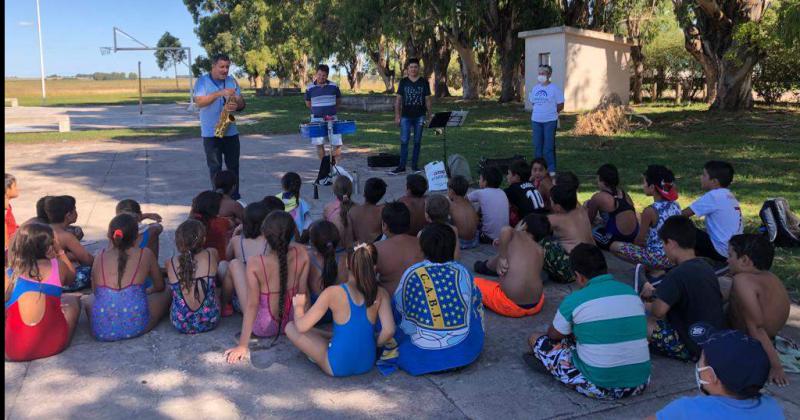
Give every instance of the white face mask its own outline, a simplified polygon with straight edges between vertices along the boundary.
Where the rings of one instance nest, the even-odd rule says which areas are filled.
[[[546,81],[547,81],[547,76],[541,74],[537,76],[537,80],[542,83]]]
[[[700,391],[707,395],[708,395],[708,393],[703,387],[703,385],[707,385],[711,383],[700,378],[700,372],[703,371],[710,369],[714,369],[713,368],[709,366],[699,367],[699,363],[697,363],[695,369],[695,377],[697,386]]]

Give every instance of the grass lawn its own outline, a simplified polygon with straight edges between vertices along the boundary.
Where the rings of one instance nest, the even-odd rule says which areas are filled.
[[[574,171],[581,179],[580,199],[586,201],[595,190],[595,171],[602,163],[613,163],[620,169],[623,187],[629,191],[639,211],[651,201],[641,193],[641,173],[648,164],[659,163],[670,167],[676,175],[681,194],[679,202],[684,208],[701,194],[699,179],[704,161],[715,159],[729,160],[735,167],[736,175],[731,188],[741,203],[746,222],[746,231],[754,231],[760,224],[758,212],[765,198],[783,196],[800,211],[800,108],[758,108],[749,112],[727,113],[709,113],[703,104],[676,107],[666,104],[651,104],[634,109],[654,121],[651,127],[612,137],[575,136],[570,132],[576,121],[576,114],[566,114],[557,135],[557,152],[559,169]],[[474,173],[481,157],[508,157],[516,154],[531,157],[529,114],[518,104],[499,104],[493,101],[465,101],[458,99],[435,100],[434,111],[460,109],[470,111],[465,126],[448,131],[448,152],[465,155]],[[247,93],[247,115],[258,123],[239,127],[242,134],[273,134],[296,133],[300,123],[307,121],[308,112],[300,96],[260,98]],[[347,146],[367,147],[375,151],[399,151],[399,129],[394,125],[392,113],[371,113],[342,111],[339,118],[357,120],[359,132],[344,139]],[[77,139],[115,139],[168,138],[196,136],[196,128],[143,129],[97,130],[60,133],[6,134],[6,142],[63,139],[70,135]],[[800,250],[778,249],[774,270],[795,293],[800,289]],[[439,160],[442,155],[441,138],[426,130],[423,138],[422,161]]]

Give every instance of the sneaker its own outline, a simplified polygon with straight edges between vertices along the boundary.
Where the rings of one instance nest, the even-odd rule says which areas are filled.
[[[406,172],[406,171],[405,167],[398,167],[391,171],[387,172],[388,175],[398,175]]]
[[[490,269],[487,264],[487,260],[479,260],[474,263],[474,268],[473,266],[474,272],[478,274],[492,276],[497,277],[498,273]]]
[[[414,166],[412,166],[411,172],[414,173],[418,173],[422,172],[418,167]]]
[[[330,178],[331,177],[326,176],[325,178],[319,179],[314,182],[315,185],[322,186],[329,186],[333,184],[333,183]]]
[[[550,371],[545,367],[543,363],[540,362],[532,352],[527,352],[522,354],[522,358],[524,363],[532,370],[539,373],[544,374],[551,375]]]
[[[229,303],[222,308],[221,312],[221,316],[224,317],[229,317],[233,315],[234,311],[233,304]]]

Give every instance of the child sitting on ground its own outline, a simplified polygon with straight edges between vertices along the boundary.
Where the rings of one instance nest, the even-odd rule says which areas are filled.
[[[330,286],[342,283],[347,281],[347,271],[346,266],[347,248],[340,247],[339,231],[333,223],[323,220],[319,220],[311,224],[309,231],[309,241],[311,245],[308,250],[311,265],[309,269],[308,282],[308,288],[310,296],[310,306],[314,304],[324,290]],[[332,319],[329,312],[321,319],[321,323],[330,323]]]
[[[288,172],[282,177],[281,182],[283,192],[275,195],[283,201],[284,205],[284,210],[290,214],[295,222],[298,236],[310,226],[311,222],[310,210],[311,208],[306,201],[299,197],[302,184],[302,181],[298,173],[292,172]]]
[[[590,220],[584,207],[578,204],[577,195],[577,191],[568,185],[560,184],[556,184],[551,190],[551,207],[553,211],[548,217],[556,237],[566,253],[570,253],[572,249],[580,243],[593,244],[594,240],[592,233]]]
[[[44,210],[48,221],[56,236],[56,239],[69,258],[76,266],[76,277],[73,283],[64,287],[65,291],[69,292],[83,289],[89,286],[91,282],[91,271],[94,260],[94,256],[86,250],[75,235],[66,229],[67,226],[77,220],[77,210],[69,199],[64,196],[53,196],[44,201]]]
[[[544,212],[544,202],[540,193],[535,189],[533,184],[529,181],[531,169],[525,160],[520,159],[512,162],[508,169],[506,179],[509,185],[504,191],[508,199],[510,207],[510,211],[509,222],[510,226],[514,226],[529,214],[535,212]]]
[[[214,180],[215,192],[222,194],[219,213],[220,217],[225,217],[230,219],[234,226],[241,224],[244,217],[244,207],[240,202],[231,198],[232,193],[237,190],[237,178],[236,174],[228,170],[222,170],[215,175]]]
[[[206,248],[213,248],[217,250],[218,256],[226,257],[226,250],[234,227],[230,219],[219,216],[219,210],[222,199],[222,195],[213,191],[203,191],[192,200],[191,217],[202,222],[206,228],[206,240],[204,246]]]
[[[554,181],[549,173],[546,161],[542,158],[537,158],[531,161],[531,173],[530,180],[533,184],[534,188],[539,192],[544,202],[544,210],[549,213],[550,207],[550,198],[549,194],[550,190],[554,184]]]
[[[282,199],[275,196],[270,195],[263,198],[261,201],[267,208],[267,214],[274,210],[285,211],[285,205]]]
[[[87,295],[82,299],[90,323],[93,336],[99,341],[117,341],[136,337],[149,331],[157,325],[169,309],[171,296],[165,285],[157,260],[148,248],[140,248],[135,245],[138,234],[136,218],[128,214],[120,214],[111,220],[108,230],[109,249],[103,249],[94,262],[92,273],[92,286],[94,295]],[[153,287],[148,288],[145,284],[148,277],[152,280]]]
[[[340,286],[326,288],[307,312],[305,308],[307,304],[306,296],[301,294],[294,296],[293,303],[296,319],[288,324],[286,328],[287,336],[293,344],[320,367],[327,375],[340,377],[364,374],[372,370],[376,360],[376,349],[388,341],[393,336],[395,329],[390,295],[382,288],[377,285],[375,267],[378,254],[374,245],[359,244],[347,261],[349,272],[347,283]],[[334,320],[333,335],[330,339],[312,327],[330,310]],[[376,341],[374,330],[379,317],[381,328],[379,336]]]
[[[570,171],[559,171],[553,180],[553,186],[557,185],[561,185],[568,189],[573,189],[577,192],[580,186],[579,179],[576,174]]]
[[[424,176],[417,174],[411,174],[406,177],[406,195],[397,200],[406,205],[410,212],[411,218],[411,222],[409,230],[410,235],[416,236],[425,225],[425,194],[428,188],[428,183]]]
[[[544,249],[537,243],[537,239],[545,236],[551,227],[545,215],[529,214],[515,228],[504,227],[500,235],[498,256],[489,260],[488,267],[499,274],[499,282],[475,277],[475,283],[480,290],[484,306],[501,315],[515,318],[534,315],[540,312],[544,303],[543,285],[541,275],[544,258]]]
[[[628,243],[633,242],[638,233],[639,226],[633,201],[627,193],[619,187],[619,174],[617,168],[610,164],[604,164],[597,170],[597,184],[599,191],[592,196],[585,204],[588,212],[589,220],[597,225],[593,230],[594,239],[601,248],[608,249],[611,243],[615,241]],[[601,220],[599,224],[597,219],[598,213]]]
[[[307,294],[308,285],[309,257],[305,247],[293,241],[296,230],[296,223],[288,212],[273,211],[265,219],[261,229],[269,244],[270,248],[268,255],[250,256],[246,268],[246,277],[237,275],[245,266],[236,260],[231,266],[236,293],[243,306],[244,311],[238,345],[225,351],[225,356],[228,363],[236,363],[249,355],[249,345],[251,334],[261,337],[278,337],[284,330],[287,323],[292,320],[292,299],[295,294]]]
[[[417,237],[409,234],[411,216],[408,207],[400,201],[385,204],[382,211],[382,229],[387,238],[375,243],[377,250],[382,257],[377,262],[377,270],[380,285],[393,295],[398,284],[407,268],[423,260],[422,252]]]
[[[142,213],[141,206],[137,201],[130,199],[126,199],[119,201],[116,207],[116,215],[124,213],[130,214],[136,219],[139,226],[138,230],[137,243],[139,248],[149,248],[157,259],[159,254],[159,236],[163,231],[162,220],[161,216],[155,213]],[[141,224],[145,220],[151,220],[154,222],[146,225]]]
[[[217,269],[219,262],[217,251],[213,248],[204,248],[205,236],[205,226],[197,220],[189,219],[180,224],[175,233],[175,242],[179,255],[168,260],[166,264],[166,270],[168,274],[168,281],[172,295],[172,303],[170,313],[170,318],[173,325],[179,332],[186,334],[193,334],[205,332],[212,330],[218,325],[220,318],[219,292],[216,285]]]
[[[16,178],[12,175],[6,172],[5,177],[5,222],[4,249],[7,250],[10,243],[10,240],[19,226],[17,224],[15,219],[10,201],[18,197],[19,195]]]
[[[248,205],[245,209],[243,222],[240,231],[232,237],[228,244],[226,251],[226,259],[230,261],[237,260],[245,265],[249,257],[255,255],[266,255],[269,248],[266,239],[261,232],[261,227],[270,210],[263,202],[256,202]],[[229,269],[225,274],[222,285],[222,317],[232,316],[235,306],[242,304],[238,300],[236,305],[232,303],[234,284],[231,271]],[[275,197],[270,197],[276,200],[282,206],[282,202]]]
[[[323,212],[323,216],[324,220],[331,222],[335,225],[339,231],[339,236],[342,240],[342,246],[345,248],[350,248],[353,241],[351,231],[350,220],[348,216],[349,212],[354,205],[352,200],[353,186],[352,182],[349,178],[342,176],[337,176],[333,184],[333,192],[336,199],[325,206]]]
[[[697,322],[705,322],[716,328],[725,328],[725,322],[720,286],[713,268],[704,259],[696,257],[694,249],[696,236],[694,224],[685,216],[672,216],[665,221],[658,234],[664,243],[664,249],[668,258],[676,266],[669,270],[657,286],[647,283],[643,285],[640,295],[647,302],[646,307],[652,316],[648,321],[648,337],[651,349],[669,357],[685,361],[696,361],[700,354],[700,349],[689,337],[689,326]]]
[[[571,293],[562,301],[546,334],[537,337],[532,335],[529,341],[533,354],[525,356],[526,362],[536,370],[544,369],[565,385],[588,397],[607,400],[615,400],[641,394],[650,381],[651,362],[646,342],[647,328],[644,308],[636,293],[630,286],[618,281],[608,271],[603,252],[594,245],[578,244],[570,255],[570,262],[575,271],[576,281],[580,289]]]
[[[450,219],[452,223],[456,228],[458,232],[458,240],[460,249],[470,249],[479,246],[479,232],[478,228],[480,219],[472,204],[465,197],[469,187],[469,182],[464,176],[458,175],[451,178],[448,182],[448,197],[450,200]]]
[[[773,342],[778,333],[786,324],[790,311],[790,301],[786,288],[779,278],[770,272],[774,256],[774,247],[765,236],[753,234],[740,234],[732,237],[729,242],[730,252],[728,262],[733,276],[733,285],[730,297],[729,320],[732,327],[743,331],[760,342],[770,361],[769,381],[781,386],[789,384]]]
[[[28,361],[47,357],[60,353],[68,346],[77,326],[80,315],[80,301],[75,295],[62,295],[62,286],[74,281],[75,273],[73,266],[60,246],[51,227],[41,223],[26,223],[21,226],[14,236],[9,247],[8,258],[8,267],[5,272],[5,357],[7,361]]]
[[[687,208],[682,210],[682,214],[688,217],[696,216],[705,217],[705,222],[708,232],[697,229],[696,247],[695,251],[698,256],[710,258],[716,261],[723,262],[727,260],[728,250],[728,241],[732,236],[743,232],[743,221],[740,205],[733,194],[728,188],[732,182],[734,174],[734,169],[730,163],[719,161],[708,161],[704,166],[703,174],[700,179],[701,187],[706,193]]]
[[[467,194],[467,198],[473,205],[477,205],[481,218],[481,230],[479,239],[481,243],[491,243],[498,238],[502,228],[509,225],[509,202],[504,191],[499,188],[502,182],[502,174],[497,167],[489,167],[484,169],[480,172],[479,183],[480,189],[471,192]]]
[[[642,213],[640,227],[637,237],[632,243],[615,241],[611,243],[610,250],[622,258],[630,262],[642,264],[647,268],[653,270],[662,270],[672,267],[663,249],[663,243],[658,236],[658,231],[668,217],[682,214],[677,200],[678,194],[677,189],[674,185],[675,178],[671,170],[661,165],[649,165],[643,176],[643,190],[646,196],[653,196],[653,204],[645,208]]]
[[[370,178],[365,182],[363,195],[365,200],[363,204],[356,204],[348,213],[348,223],[351,228],[351,234],[355,243],[372,243],[381,239],[383,234],[382,229],[381,213],[383,206],[379,206],[378,202],[382,199],[386,192],[387,185],[381,178]]]
[[[445,195],[439,194],[433,194],[428,196],[425,203],[426,221],[426,225],[432,223],[438,223],[450,226],[458,239],[458,229],[451,223],[450,216],[450,201]],[[454,253],[454,259],[457,260],[460,258],[460,248],[457,243]]]

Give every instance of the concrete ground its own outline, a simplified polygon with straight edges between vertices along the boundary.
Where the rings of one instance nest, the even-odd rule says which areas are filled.
[[[144,104],[142,114],[140,114],[138,105],[106,105],[62,107],[5,107],[5,117],[18,117],[35,118],[57,114],[70,116],[71,130],[127,128],[190,126],[197,126],[197,114],[187,111],[188,103],[154,104]],[[4,132],[25,132],[58,131],[58,123],[44,124],[38,122],[20,122],[6,123]],[[242,116],[240,124],[246,123],[247,118]]]
[[[166,319],[155,330],[139,338],[115,343],[98,343],[90,335],[85,314],[70,347],[58,356],[27,363],[5,363],[5,418],[251,418],[260,417],[335,418],[369,417],[468,418],[573,418],[578,417],[639,418],[649,415],[679,396],[697,395],[692,365],[654,356],[651,384],[643,395],[614,403],[590,400],[527,368],[521,359],[529,334],[545,332],[561,300],[575,286],[546,284],[544,311],[533,318],[507,319],[486,311],[486,342],[481,356],[474,364],[456,372],[414,378],[400,371],[384,378],[376,371],[354,378],[327,378],[282,336],[272,348],[252,351],[252,363],[227,365],[221,353],[234,344],[234,334],[240,330],[240,315],[224,319],[215,331],[194,336],[180,335]],[[88,247],[95,251],[103,247],[106,228],[118,200],[130,197],[141,202],[144,211],[162,214],[166,231],[161,237],[161,263],[174,254],[173,231],[186,216],[193,195],[209,187],[200,139],[168,142],[88,142],[6,146],[6,171],[16,175],[22,195],[12,203],[19,223],[34,215],[34,201],[46,194],[71,194],[78,199],[79,223],[85,231]],[[315,176],[318,163],[311,148],[296,136],[247,136],[242,139],[241,179],[243,198],[247,203],[278,192],[280,175],[289,170],[298,172],[309,183]],[[343,165],[350,171],[357,170],[362,185],[369,176],[383,176],[389,185],[386,201],[402,196],[405,179],[367,170],[365,155],[350,150]],[[788,418],[800,418],[800,375],[790,375],[791,385],[785,388],[768,387],[767,392],[778,398]],[[320,200],[313,200],[311,184],[304,185],[301,195],[312,204],[314,217],[320,217],[324,204],[332,198],[330,188],[320,188]],[[800,309],[793,304],[790,321],[783,333],[797,341],[800,336]],[[631,266],[609,256],[610,267],[621,280],[631,282]],[[469,268],[476,259],[492,255],[492,247],[484,246],[475,251],[462,252],[462,261]]]

